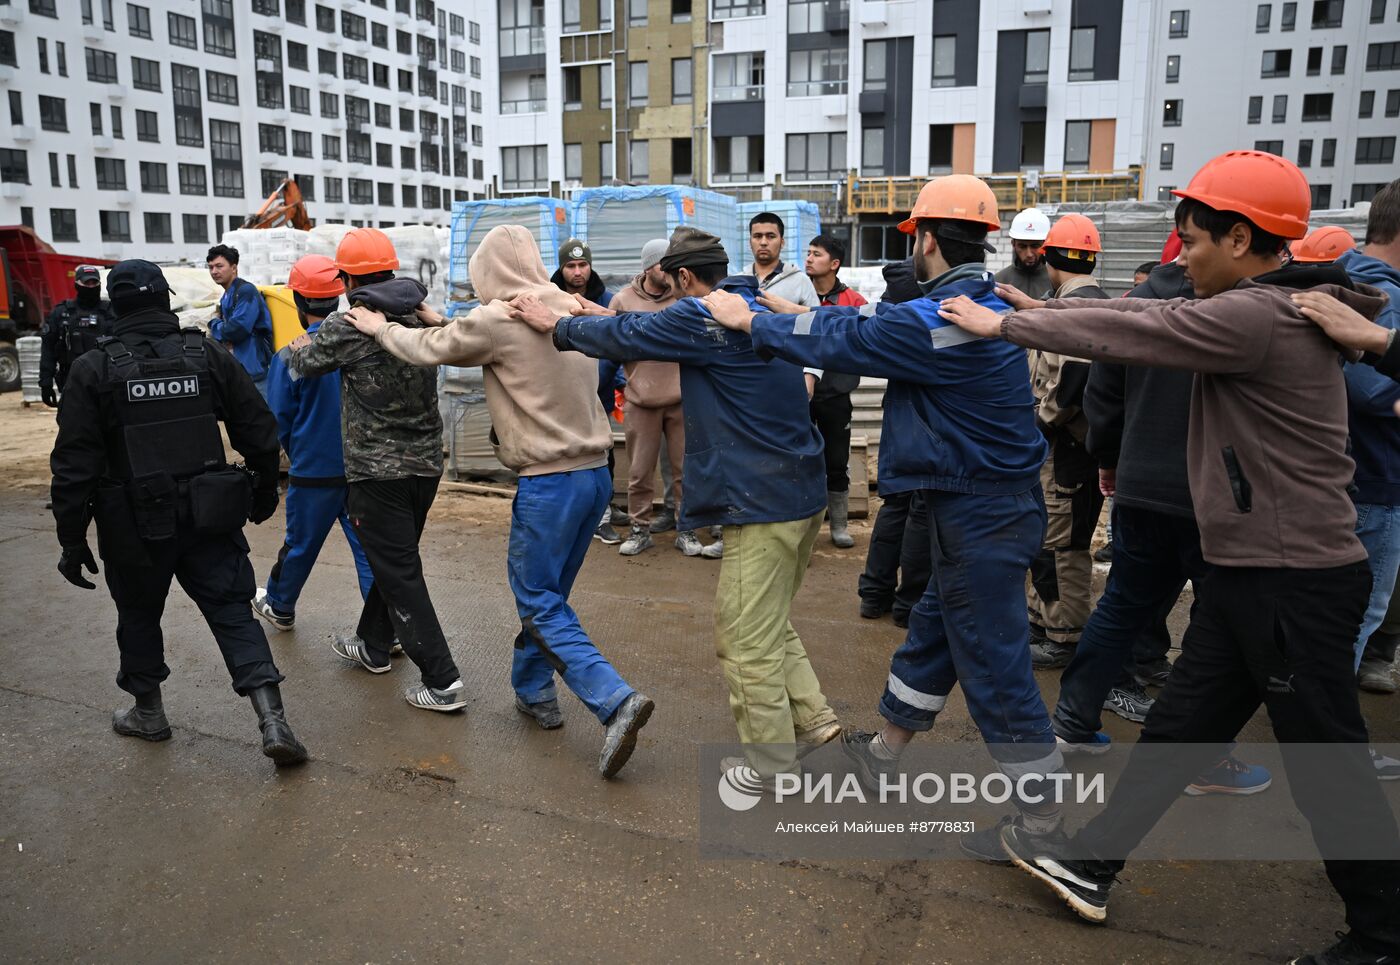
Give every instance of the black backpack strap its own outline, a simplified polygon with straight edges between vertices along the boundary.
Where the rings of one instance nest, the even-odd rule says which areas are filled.
[[[98,339],[98,345],[104,352],[111,362],[120,364],[133,357],[131,353],[120,340],[114,336],[106,336]]]
[[[203,357],[205,353],[206,341],[205,335],[199,328],[181,328],[181,333],[184,353],[188,355]]]

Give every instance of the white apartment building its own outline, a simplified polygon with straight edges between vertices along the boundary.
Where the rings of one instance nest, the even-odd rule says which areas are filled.
[[[296,179],[313,220],[386,226],[409,223],[447,224],[452,200],[484,195],[487,62],[494,59],[494,37],[481,26],[473,0],[187,0],[0,0],[0,81],[5,89],[9,126],[0,133],[0,223],[30,225],[61,252],[107,258],[140,256],[160,261],[201,260],[206,246],[243,221],[285,177]]]
[[[1314,208],[1342,207],[1368,200],[1383,186],[1400,175],[1395,143],[1400,132],[1400,0],[1318,0],[1221,3],[1216,0],[1154,0],[1150,71],[1150,130],[1144,198],[1166,198],[1210,157],[1233,148],[1257,148],[1292,159],[1303,169],[1312,186]]]

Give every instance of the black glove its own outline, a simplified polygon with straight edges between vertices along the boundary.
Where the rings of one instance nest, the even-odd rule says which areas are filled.
[[[58,404],[58,399],[57,394],[52,384],[45,384],[40,386],[42,400],[45,405],[52,408],[56,408]]]
[[[66,580],[77,587],[94,590],[95,585],[80,574],[83,567],[96,576],[98,572],[95,560],[88,545],[85,543],[64,547],[57,568]]]
[[[277,488],[273,487],[255,489],[253,494],[250,515],[250,521],[255,524],[260,524],[270,518],[275,512],[278,506],[279,496]]]

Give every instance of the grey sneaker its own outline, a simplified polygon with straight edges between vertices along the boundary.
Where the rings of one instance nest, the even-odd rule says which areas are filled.
[[[674,543],[675,547],[688,557],[700,556],[704,549],[694,530],[688,530],[677,533]]]
[[[667,532],[676,528],[677,524],[677,520],[676,513],[672,510],[663,508],[660,512],[656,513],[649,527],[651,533],[656,534]]]
[[[654,546],[654,541],[649,531],[643,527],[633,525],[629,537],[621,545],[618,552],[623,556],[634,556]]]
[[[1363,659],[1358,672],[1358,684],[1361,689],[1372,693],[1383,694],[1392,694],[1398,691],[1390,663],[1377,659]]]
[[[1137,723],[1143,722],[1153,706],[1154,701],[1136,681],[1130,680],[1113,686],[1103,704],[1103,709],[1108,710],[1127,720]]]
[[[635,691],[626,698],[609,719],[605,729],[605,738],[598,764],[600,774],[606,779],[614,777],[627,762],[635,749],[638,732],[648,721],[654,709],[654,702],[643,694]]]
[[[842,726],[837,720],[824,724],[818,725],[809,729],[796,732],[797,750],[797,759],[801,760],[824,745],[840,737],[842,732]]]
[[[1003,816],[993,827],[962,835],[959,839],[960,850],[965,854],[977,860],[993,864],[1010,865],[1011,861],[1002,844],[1001,830],[1013,823],[1021,824],[1021,814]]]
[[[840,737],[842,750],[854,764],[857,776],[861,783],[868,791],[878,794],[881,786],[880,777],[884,775],[892,777],[898,770],[898,758],[885,759],[874,754],[870,745],[876,734],[857,730],[845,730]]]
[[[551,699],[534,703],[526,703],[518,694],[515,698],[515,708],[520,712],[534,719],[540,728],[547,730],[556,729],[563,726],[564,721],[557,699]]]
[[[294,614],[286,613],[275,610],[267,600],[266,589],[259,587],[256,592],[252,605],[253,613],[276,630],[282,632],[291,631],[294,627],[295,619]]]
[[[699,555],[703,558],[710,559],[721,559],[723,556],[723,540],[722,538],[709,545],[702,548]]]
[[[423,709],[445,712],[453,712],[465,708],[467,704],[466,692],[459,679],[447,689],[436,689],[420,683],[404,692],[405,699],[414,706]]]
[[[597,539],[606,545],[616,545],[622,542],[622,538],[608,521],[605,520],[596,527],[593,538]]]
[[[1385,781],[1400,780],[1400,761],[1371,749],[1370,754],[1377,779]]]
[[[1040,670],[1061,668],[1068,665],[1074,653],[1074,647],[1052,641],[1048,639],[1033,639],[1030,645],[1031,660],[1034,668]]]
[[[388,672],[393,668],[387,656],[381,659],[376,651],[356,635],[336,635],[332,645],[333,652],[344,659],[357,664],[372,673],[379,674]]]
[[[615,506],[609,506],[609,522],[615,526],[630,526],[631,520],[627,513]]]
[[[1133,672],[1134,679],[1142,687],[1152,686],[1159,687],[1165,686],[1171,672],[1172,665],[1167,659],[1163,658],[1146,665],[1139,665]]]

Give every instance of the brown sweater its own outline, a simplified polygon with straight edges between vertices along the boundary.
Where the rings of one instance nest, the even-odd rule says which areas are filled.
[[[526,477],[606,466],[612,433],[597,394],[597,362],[577,352],[557,352],[550,337],[510,319],[506,301],[529,290],[560,316],[569,315],[577,303],[550,283],[533,238],[526,228],[510,225],[493,228],[472,256],[469,271],[482,305],[439,328],[413,329],[390,323],[382,328],[376,338],[391,354],[417,365],[482,365],[488,409],[492,419],[492,440],[502,464]]]
[[[1367,554],[1355,536],[1355,510],[1347,492],[1354,466],[1346,452],[1348,432],[1346,394],[1337,349],[1320,328],[1301,315],[1289,298],[1292,289],[1246,280],[1227,292],[1201,300],[1057,299],[1042,309],[1011,314],[1003,320],[1002,336],[1017,344],[1095,360],[1195,371],[1187,446],[1188,473],[1205,559],[1220,566],[1300,569],[1333,567],[1364,560]],[[1314,288],[1332,294],[1370,318],[1378,313],[1385,301],[1365,285],[1351,291],[1330,283]]]
[[[645,408],[659,408],[672,406],[682,402],[678,362],[638,361],[625,363],[624,369],[627,379],[624,396],[628,403]],[[646,291],[642,284],[642,275],[635,276],[628,286],[613,297],[608,307],[619,313],[660,311],[675,303],[680,296],[668,288],[664,295],[656,296]]]

